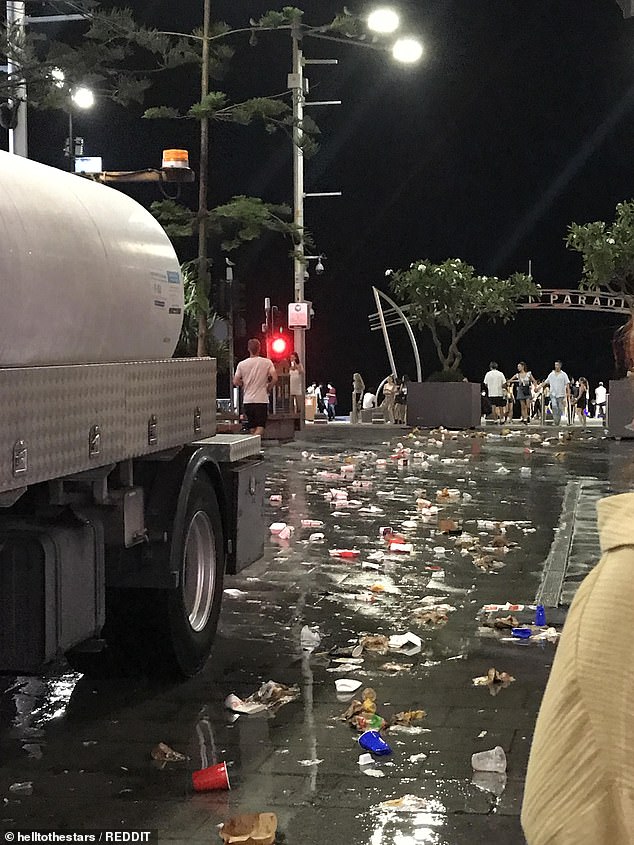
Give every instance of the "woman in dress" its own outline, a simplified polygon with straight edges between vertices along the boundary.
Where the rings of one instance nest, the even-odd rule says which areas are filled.
[[[527,370],[526,362],[520,361],[517,366],[517,373],[509,380],[509,384],[517,382],[517,398],[520,403],[521,413],[521,420],[526,425],[529,423],[531,414],[531,403],[532,395],[531,388],[537,383],[531,372]]]
[[[292,352],[290,359],[290,368],[289,372],[290,380],[290,388],[291,412],[295,414],[300,414],[303,400],[302,377],[304,369],[301,363],[297,352]]]
[[[589,385],[587,380],[584,376],[578,379],[578,393],[575,404],[576,406],[576,415],[578,418],[581,425],[585,428],[587,417],[587,405]]]
[[[365,390],[365,384],[361,375],[356,371],[353,376],[353,390],[351,416],[351,422],[357,423],[362,409],[362,403]]]
[[[394,409],[396,395],[398,388],[394,376],[390,374],[383,388],[385,412],[385,421],[389,423],[395,423]]]

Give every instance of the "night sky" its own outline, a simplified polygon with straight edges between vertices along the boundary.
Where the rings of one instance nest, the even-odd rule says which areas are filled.
[[[425,58],[414,69],[396,65],[388,54],[307,39],[304,46],[306,57],[340,59],[337,67],[307,67],[314,100],[343,99],[343,106],[312,111],[322,130],[320,152],[306,164],[307,190],[343,190],[343,198],[306,200],[306,223],[327,260],[327,272],[306,285],[317,315],[308,337],[308,379],[332,380],[347,399],[351,374],[358,369],[372,386],[389,372],[381,334],[369,333],[367,315],[374,310],[371,285],[387,287],[384,272],[422,257],[437,261],[456,256],[474,264],[479,272],[503,275],[526,269],[531,258],[535,280],[545,287],[575,287],[580,277],[580,259],[562,244],[568,223],[611,218],[616,202],[633,197],[634,81],[634,20],[625,21],[615,0],[477,0],[403,0],[393,5],[403,13],[404,29],[417,34],[425,44]],[[480,381],[492,356],[510,373],[522,358],[539,377],[547,374],[555,358],[562,358],[569,375],[608,380],[613,374],[611,338],[622,317],[542,311],[524,313],[507,326],[483,323],[465,339],[463,370],[470,379]],[[281,135],[268,136],[260,128],[223,126],[214,129],[211,196],[219,203],[239,193],[259,195],[269,201],[291,203],[292,183],[290,142]],[[140,110],[127,111],[105,104],[76,120],[76,132],[86,138],[86,154],[102,154],[107,170],[158,165],[162,147],[187,146],[197,167],[195,124],[140,121]],[[248,333],[259,331],[264,297],[268,295],[283,309],[293,294],[289,245],[278,238],[267,238],[234,256],[240,277],[248,284]],[[249,48],[244,36],[223,81],[219,85],[235,99],[284,91],[292,47],[287,33],[262,34],[258,48]],[[200,23],[202,1],[171,2],[128,2],[147,22],[170,29],[188,29]],[[33,114],[31,125],[31,157],[63,167],[64,115]],[[198,84],[194,71],[164,78],[146,104],[190,105],[197,97]],[[280,4],[258,0],[217,0],[213,16],[236,26]],[[301,5],[309,23],[324,24],[343,6],[330,0],[307,0]],[[413,363],[402,328],[393,333],[399,371],[414,375]],[[424,376],[439,367],[425,333],[421,336]],[[188,187],[183,198],[193,203],[196,190]],[[350,1],[348,7],[358,12],[364,7]]]

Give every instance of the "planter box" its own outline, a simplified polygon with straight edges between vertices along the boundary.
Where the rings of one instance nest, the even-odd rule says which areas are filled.
[[[608,436],[626,439],[634,439],[634,378],[609,381],[608,414]]]
[[[481,389],[479,384],[463,382],[410,382],[408,386],[407,407],[407,425],[429,428],[441,426],[452,429],[464,429],[479,426],[481,421]]]

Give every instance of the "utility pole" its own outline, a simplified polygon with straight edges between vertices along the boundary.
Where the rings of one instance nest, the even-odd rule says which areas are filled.
[[[209,120],[208,116],[202,116],[200,124],[199,200],[198,217],[198,255],[197,264],[198,276],[197,285],[202,287],[209,294],[208,241],[208,211],[209,161]],[[209,92],[210,33],[211,19],[211,0],[204,0],[202,58],[201,81],[201,103],[205,100]],[[198,357],[207,357],[207,315],[206,311],[198,317],[198,330],[197,353]]]
[[[27,87],[19,61],[15,62],[15,56],[19,56],[24,46],[27,24],[43,24],[85,20],[90,16],[82,14],[61,14],[31,17],[26,15],[26,0],[6,0],[6,18],[8,38],[9,42],[7,46],[8,51],[7,70],[8,78],[13,77],[18,80],[12,104],[17,111],[17,122],[15,128],[9,130],[9,152],[28,158]]]
[[[292,90],[293,100],[293,119],[294,123],[293,140],[294,221],[298,234],[298,241],[295,246],[294,263],[294,302],[304,302],[304,275],[306,271],[304,227],[304,182],[303,125],[305,98],[304,61],[301,45],[301,27],[299,22],[294,22],[291,30],[292,40],[292,72],[289,78],[289,86]],[[305,374],[301,376],[302,395],[305,395],[305,379],[306,357],[305,328],[294,328],[294,349],[298,355]],[[300,402],[300,425],[303,425],[304,410]]]
[[[28,158],[27,121],[27,92],[26,83],[23,77],[20,65],[15,61],[15,57],[24,47],[26,20],[25,2],[18,0],[6,0],[6,14],[7,30],[9,42],[8,47],[7,72],[9,78],[13,77],[19,81],[15,88],[15,95],[12,99],[12,106],[17,112],[17,122],[14,129],[9,129],[9,152]]]

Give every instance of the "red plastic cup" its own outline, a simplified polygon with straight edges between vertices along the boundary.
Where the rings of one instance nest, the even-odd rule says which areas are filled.
[[[224,762],[193,772],[192,777],[193,789],[198,792],[202,792],[218,790],[230,790],[231,788],[226,763]]]

